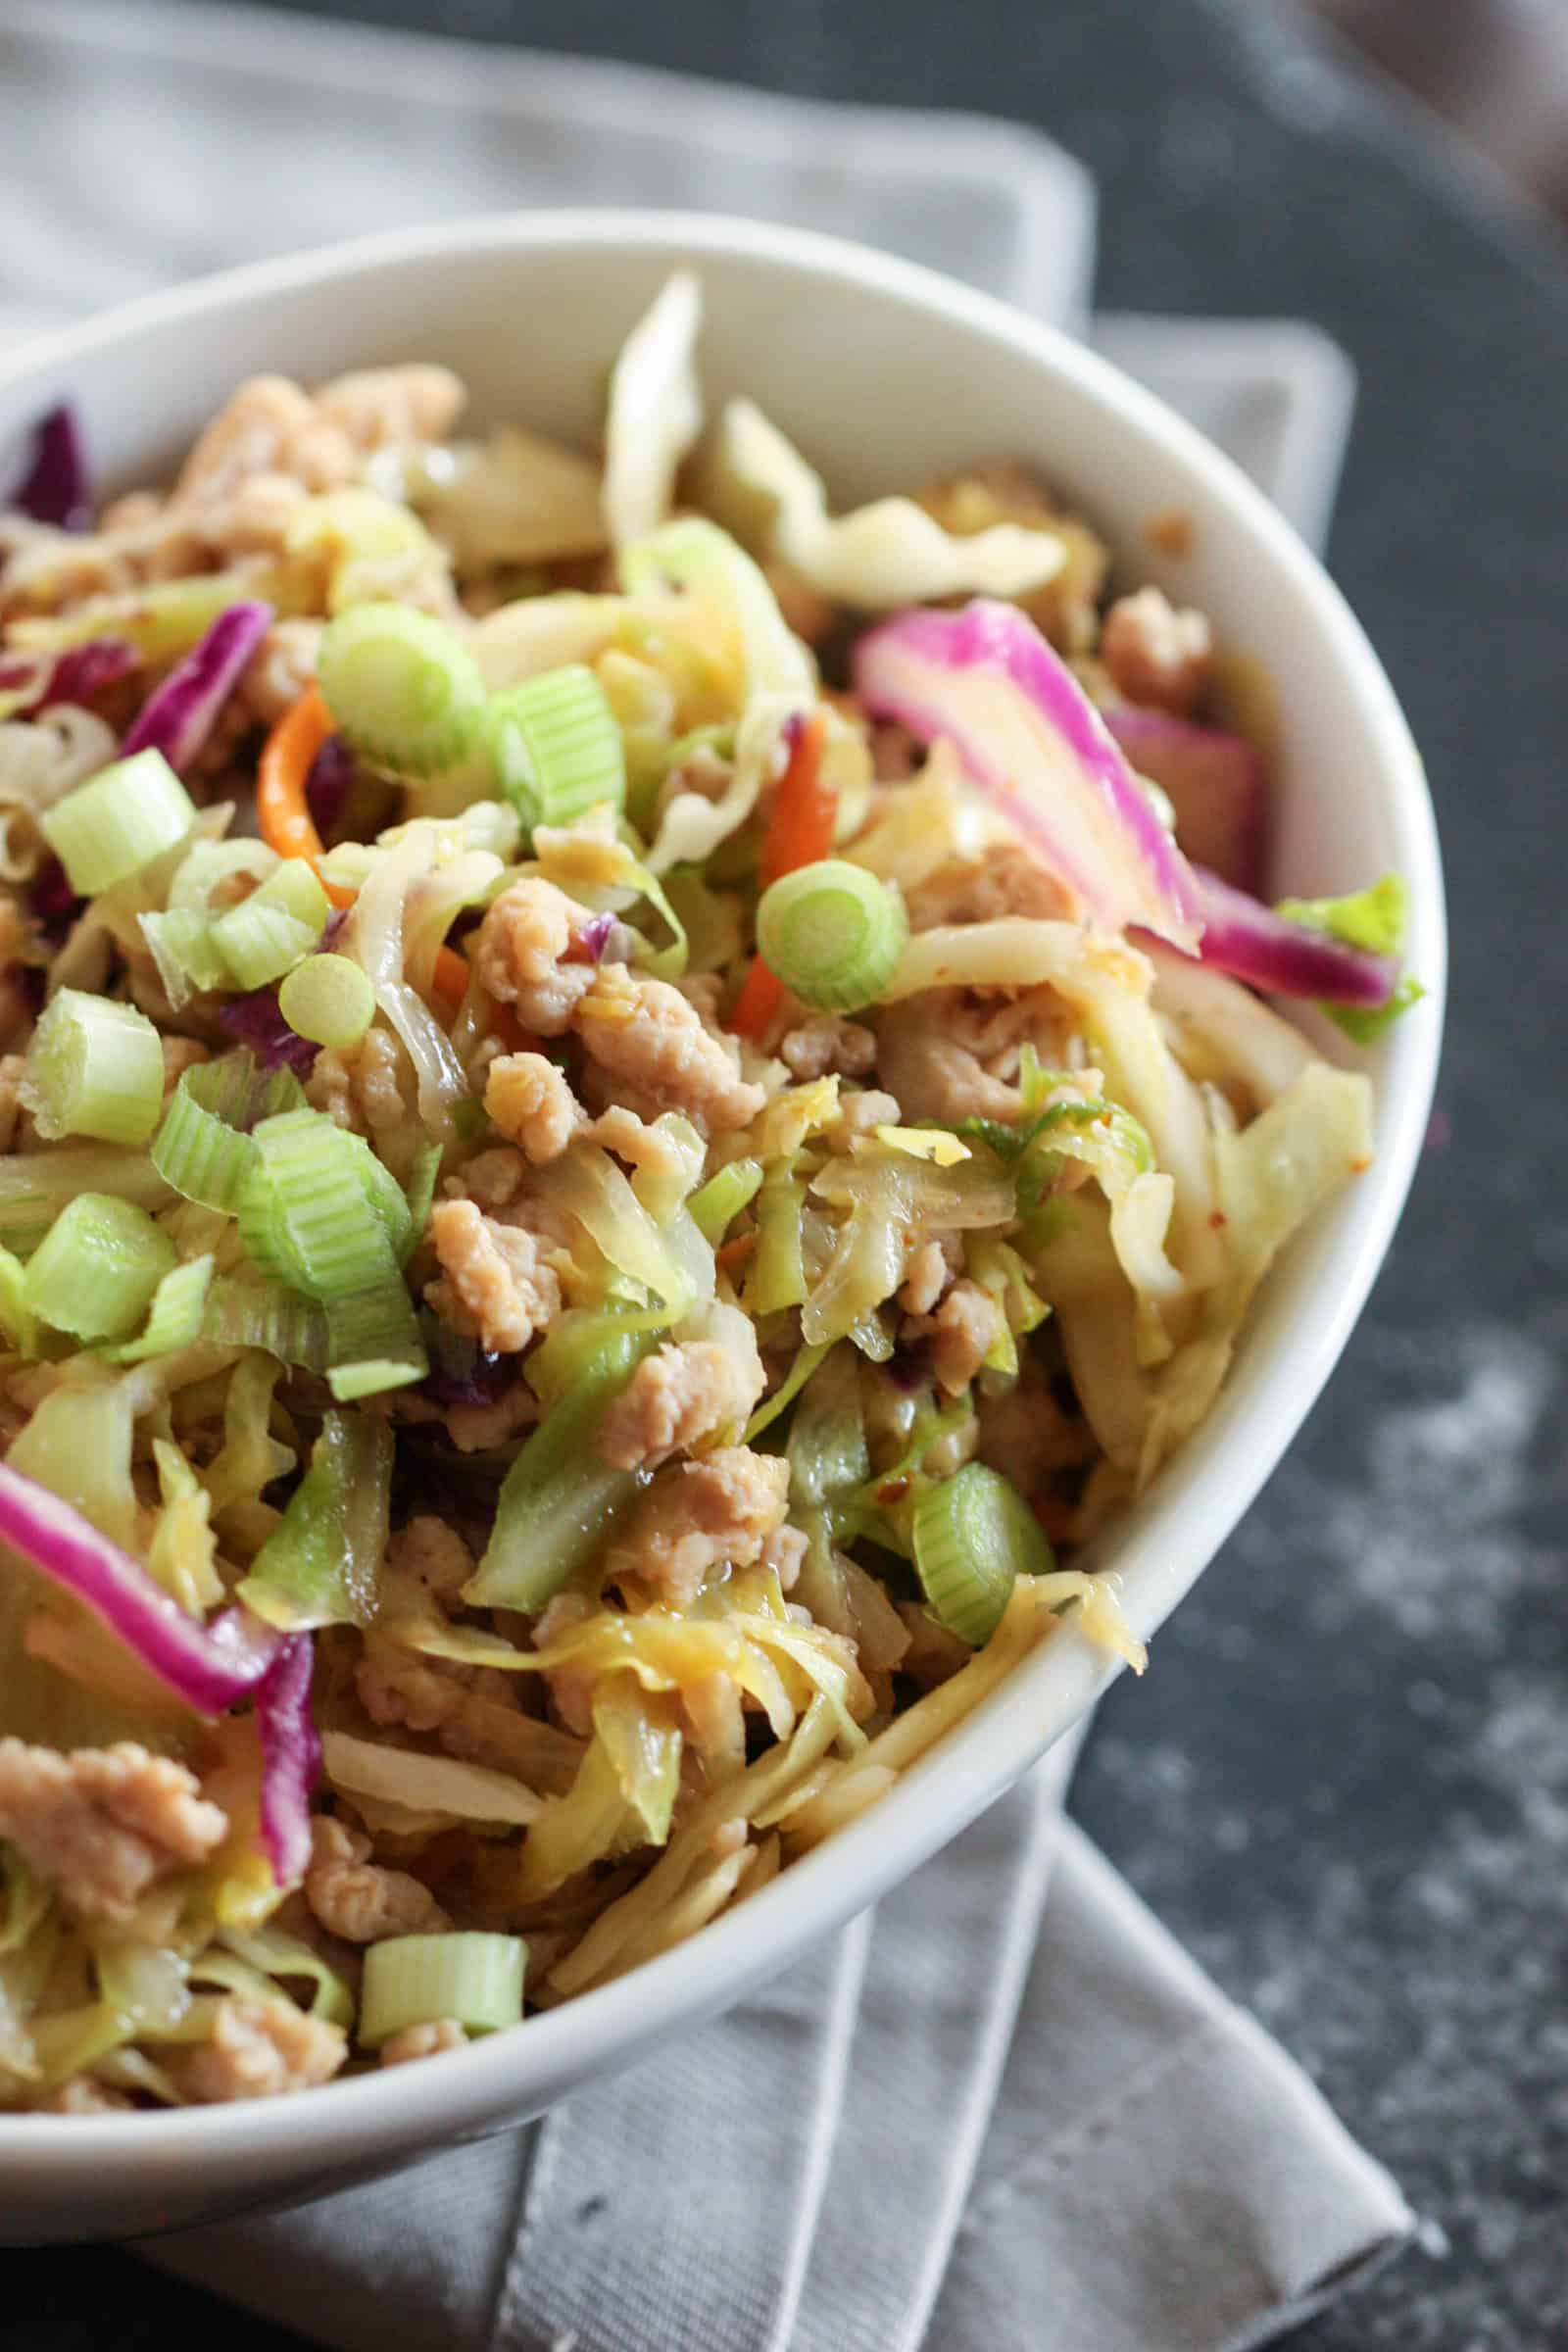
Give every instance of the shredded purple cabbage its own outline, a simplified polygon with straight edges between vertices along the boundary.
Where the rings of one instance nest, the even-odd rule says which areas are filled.
[[[45,853],[28,886],[28,898],[31,910],[52,940],[62,938],[84,902],[73,889],[62,863],[52,853]]]
[[[223,707],[272,620],[273,608],[260,601],[243,601],[227,608],[150,698],[121,745],[122,759],[151,749],[161,752],[177,774],[184,775],[209,739]]]
[[[28,653],[0,662],[0,693],[24,696],[14,715],[30,719],[59,705],[88,706],[99,694],[138,667],[140,658],[133,647],[122,639],[93,639],[55,656]]]
[[[324,842],[341,817],[346,801],[355,779],[355,763],[353,755],[341,733],[326,737],[313,760],[306,779],[305,796],[311,818]]]
[[[85,442],[79,416],[72,402],[63,402],[39,417],[32,429],[31,446],[22,479],[10,495],[8,506],[37,522],[73,532],[86,531],[92,526],[93,514]]]
[[[260,1811],[261,1841],[278,1887],[292,1887],[302,1882],[311,1857],[310,1796],[320,1775],[322,1748],[310,1705],[315,1647],[309,1633],[286,1638],[256,1690],[255,1710],[263,1760]]]
[[[42,692],[30,709],[29,715],[60,704],[83,706],[140,666],[140,657],[133,646],[118,638],[91,639],[61,654]]]
[[[275,987],[269,986],[225,1001],[218,1009],[218,1018],[232,1035],[252,1049],[261,1067],[269,1072],[287,1067],[303,1078],[312,1069],[318,1048],[290,1028],[280,1010]]]
[[[608,943],[616,926],[614,914],[603,912],[594,915],[576,934],[573,943],[577,959],[597,963],[602,957]]]

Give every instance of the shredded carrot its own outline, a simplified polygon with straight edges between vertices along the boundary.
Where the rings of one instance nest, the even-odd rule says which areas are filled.
[[[827,857],[831,849],[837,817],[837,791],[822,775],[822,757],[826,728],[826,711],[818,706],[801,724],[785,770],[776,790],[760,857],[760,872],[764,888],[788,872]]]
[[[437,953],[433,976],[433,992],[453,1006],[460,1006],[466,993],[471,975],[468,961],[456,951],[443,946]]]
[[[313,682],[271,730],[262,751],[257,779],[257,817],[263,839],[282,858],[305,858],[318,871],[324,846],[307,806],[306,789],[313,760],[335,730],[331,715],[318,686]],[[470,968],[466,958],[451,949],[439,949],[434,969],[434,993],[454,1006],[461,1005],[469,984]],[[330,903],[339,909],[353,906],[356,892],[320,877]]]
[[[309,810],[306,789],[313,760],[334,731],[332,717],[314,681],[270,731],[258,767],[256,798],[258,822],[263,839],[282,858],[305,858],[318,871],[324,846]],[[353,905],[354,891],[321,878],[330,903],[339,909]]]
[[[820,705],[801,723],[785,771],[777,786],[760,856],[760,876],[764,888],[785,874],[825,858],[831,850],[838,813],[836,789],[822,774],[827,712]],[[785,993],[776,975],[756,956],[730,1018],[731,1029],[756,1041],[769,1028]]]
[[[756,1041],[760,1039],[769,1028],[784,995],[782,984],[758,955],[753,960],[729,1020],[731,1031]]]
[[[755,1234],[745,1234],[723,1245],[716,1252],[715,1263],[727,1271],[748,1258],[756,1248],[757,1238]]]

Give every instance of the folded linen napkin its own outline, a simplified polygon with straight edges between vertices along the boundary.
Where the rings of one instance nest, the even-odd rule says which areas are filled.
[[[451,2151],[397,2176],[287,2215],[205,2228],[145,2245],[147,2258],[344,2352],[383,2352],[390,2310],[401,2341],[441,2352],[1224,2352],[1269,2341],[1394,2252],[1411,2225],[1394,2181],[1354,2144],[1296,2065],[1202,1977],[1062,1813],[1070,1741],[906,1884],[768,1989],[613,2080],[588,2086],[527,2132]]]
[[[145,2247],[148,2258],[342,2352],[380,2352],[394,2311],[398,2340],[443,2352],[1214,2352],[1267,2341],[1398,2247],[1411,2224],[1395,2184],[1348,2136],[1297,2067],[1195,1969],[1060,1812],[1076,1740],[1067,1741],[947,1851],[776,1984],[523,2131],[444,2152],[393,2178],[292,2212],[180,2233]],[[1012,126],[771,100],[620,69],[364,32],[259,13],[0,0],[0,179],[18,234],[0,259],[0,335],[205,267],[412,218],[540,203],[650,201],[751,211],[861,236],[961,273],[1069,326],[1082,320],[1092,256],[1093,189],[1070,158]],[[1311,537],[1325,524],[1350,400],[1344,357],[1309,327],[1099,320],[1096,340],[1222,441]],[[104,138],[129,141],[124,170],[106,169]],[[288,139],[308,123],[311,169]]]

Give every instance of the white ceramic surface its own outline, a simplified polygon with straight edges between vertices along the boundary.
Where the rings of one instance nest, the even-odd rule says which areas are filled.
[[[471,383],[478,413],[579,438],[589,432],[602,374],[625,329],[675,264],[697,266],[708,297],[703,374],[711,399],[751,391],[823,468],[840,499],[858,499],[1002,451],[1035,461],[1109,531],[1133,575],[1154,577],[1212,613],[1224,641],[1260,659],[1278,683],[1283,740],[1275,884],[1311,896],[1397,867],[1412,891],[1411,961],[1430,995],[1368,1059],[1379,1089],[1377,1162],[1275,1270],[1216,1412],[1108,1546],[1133,1623],[1152,1634],[1224,1541],[1296,1432],[1342,1349],[1389,1243],[1426,1128],[1440,1037],[1446,940],[1437,844],[1420,762],[1386,679],[1348,609],[1292,532],[1236,469],[1160,404],[1080,346],[975,292],[881,254],[804,233],[693,216],[587,213],[521,216],[399,234],[257,268],[150,299],[24,349],[0,365],[0,445],[49,400],[69,391],[83,405],[92,445],[121,481],[157,470],[245,374],[278,368],[304,377],[417,354],[451,362]],[[688,1944],[617,1983],[442,2062],[336,2084],[296,2100],[107,2119],[0,2119],[0,2243],[134,2233],[310,2195],[542,2110],[591,2074],[629,2063],[650,2042],[724,2005],[876,1896],[965,1825],[1083,1712],[1111,1670],[1067,1627],[869,1815]],[[1180,563],[1156,557],[1140,533],[1150,515],[1179,503],[1195,517],[1195,550]]]

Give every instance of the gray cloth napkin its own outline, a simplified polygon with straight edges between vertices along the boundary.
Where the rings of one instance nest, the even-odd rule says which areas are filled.
[[[448,2152],[393,2179],[288,2215],[207,2228],[144,2246],[148,2259],[346,2352],[383,2352],[390,2310],[401,2341],[443,2352],[1218,2352],[1267,2342],[1390,2256],[1411,2220],[1391,2178],[1352,2142],[1299,2069],[1197,1970],[1059,1809],[1071,1759],[1068,1741],[942,1855],[776,1984],[616,2079],[587,2087],[526,2132]]]
[[[1077,1740],[1069,1740],[942,1855],[773,1985],[615,2079],[588,2086],[531,2128],[460,2148],[299,2211],[180,2233],[145,2247],[147,2258],[344,2352],[380,2352],[389,2335],[435,2352],[1215,2352],[1268,2341],[1398,2247],[1412,2223],[1395,2184],[1348,2136],[1300,2071],[1188,1961],[1060,1810]],[[1093,189],[1079,167],[1047,142],[1001,123],[799,104],[611,67],[366,32],[261,13],[0,0],[0,188],[14,231],[0,257],[0,336],[207,267],[394,222],[522,204],[637,201],[745,211],[859,236],[957,272],[1069,326],[1084,322],[1093,254]],[[1221,440],[1310,537],[1326,524],[1352,391],[1344,356],[1305,325],[1097,320],[1095,339]]]

